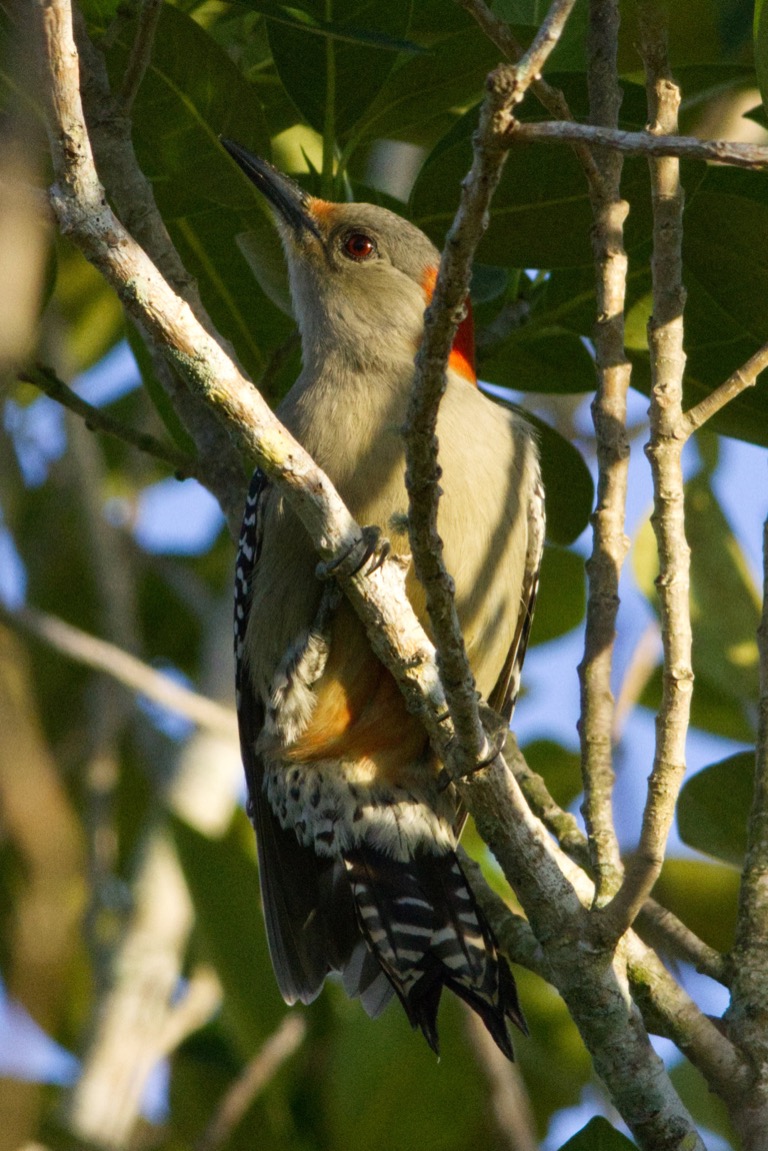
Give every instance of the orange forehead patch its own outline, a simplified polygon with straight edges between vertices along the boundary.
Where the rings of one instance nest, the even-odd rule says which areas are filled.
[[[333,215],[337,207],[335,203],[327,201],[314,197],[310,197],[308,205],[309,211],[313,217],[319,220],[324,220]]]
[[[466,314],[458,326],[454,338],[448,362],[451,368],[470,382],[476,385],[474,326],[471,303],[468,296],[465,302]],[[427,304],[432,300],[437,278],[437,268],[431,267],[425,271],[422,281],[422,286]]]

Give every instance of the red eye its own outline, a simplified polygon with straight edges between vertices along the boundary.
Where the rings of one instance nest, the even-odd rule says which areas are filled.
[[[364,261],[372,257],[376,252],[376,246],[373,240],[367,234],[360,232],[353,232],[346,237],[343,244],[343,249],[346,255],[357,261]]]

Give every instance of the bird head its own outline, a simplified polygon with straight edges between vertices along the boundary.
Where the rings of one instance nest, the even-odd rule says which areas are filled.
[[[231,141],[222,138],[222,145],[271,204],[286,254],[292,298],[306,359],[324,359],[333,351],[362,367],[380,360],[401,357],[410,365],[423,334],[423,313],[433,294],[441,255],[432,243],[415,225],[383,207],[365,203],[334,203],[312,196],[279,170]],[[475,382],[471,312],[467,301],[467,314],[457,332],[449,364],[459,373]]]

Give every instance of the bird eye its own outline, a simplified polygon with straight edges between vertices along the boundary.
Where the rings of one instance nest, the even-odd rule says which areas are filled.
[[[351,259],[362,262],[369,259],[376,254],[376,246],[373,240],[367,234],[360,232],[353,232],[346,236],[343,242],[343,251]]]

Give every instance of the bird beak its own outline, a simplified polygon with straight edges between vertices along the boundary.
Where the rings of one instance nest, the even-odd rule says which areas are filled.
[[[321,239],[317,224],[309,210],[310,196],[294,181],[263,159],[249,152],[236,143],[224,137],[220,137],[221,144],[238,165],[276,210],[282,220],[293,230],[297,237],[308,232]]]

